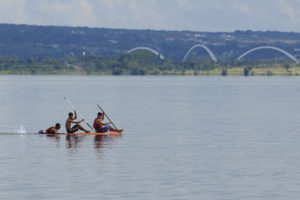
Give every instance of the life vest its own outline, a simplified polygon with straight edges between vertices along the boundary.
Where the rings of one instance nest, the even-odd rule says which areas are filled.
[[[45,134],[54,134],[56,133],[51,130],[52,129],[56,127],[48,127],[50,128],[46,129]]]
[[[95,129],[99,129],[102,128],[102,123],[99,122],[97,117],[96,119],[95,117],[94,121],[93,126]]]

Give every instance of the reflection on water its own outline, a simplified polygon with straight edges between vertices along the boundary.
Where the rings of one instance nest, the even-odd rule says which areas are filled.
[[[62,136],[59,135],[52,135],[48,134],[50,135],[46,134],[45,135],[46,137],[54,140],[58,142],[60,141],[60,137]]]
[[[109,147],[110,144],[117,138],[121,138],[122,136],[122,134],[118,135],[105,136],[101,135],[89,136],[69,135],[65,136],[66,138],[66,147],[69,148],[78,148],[80,143],[86,138],[89,138],[94,137],[94,148],[96,149],[100,149],[106,146]],[[55,138],[58,143],[59,141],[61,136],[57,135],[59,136],[47,136],[51,138]]]
[[[69,148],[77,148],[80,141],[79,137],[77,136],[79,135],[67,135],[66,138],[66,147]]]
[[[103,147],[103,139],[106,139],[104,137],[106,136],[97,135],[99,136],[95,136],[94,141],[94,145],[95,149],[99,149]]]

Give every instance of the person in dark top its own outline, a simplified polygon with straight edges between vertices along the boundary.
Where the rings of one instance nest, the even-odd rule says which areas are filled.
[[[45,130],[45,134],[50,134],[51,135],[58,134],[58,130],[60,129],[61,125],[58,123],[56,123],[56,125],[52,127],[49,127],[49,128]]]
[[[104,123],[103,122],[105,113],[98,112],[97,116],[98,117],[94,119],[94,121],[93,126],[97,133],[104,133],[109,131],[118,132],[123,132],[123,130],[118,130],[111,127],[110,124],[112,124],[112,122]]]

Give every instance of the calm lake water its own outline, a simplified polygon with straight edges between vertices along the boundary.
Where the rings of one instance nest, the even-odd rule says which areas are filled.
[[[268,200],[281,199],[300,199],[300,78],[282,77],[135,77],[77,76],[0,76],[0,133],[0,199],[128,199],[132,200],[165,199],[205,199],[209,200],[258,199]],[[35,134],[38,130],[46,128],[58,122],[64,124],[68,112],[73,111],[64,99],[65,95],[76,106],[80,114],[91,124],[98,110],[96,104],[100,104],[117,126],[126,130],[121,137],[106,137],[84,136],[66,138],[66,136],[51,137]]]

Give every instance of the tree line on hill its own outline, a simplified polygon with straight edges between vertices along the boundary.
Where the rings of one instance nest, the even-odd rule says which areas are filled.
[[[264,32],[260,31],[254,31],[216,32],[178,31],[152,30],[139,30],[117,29],[99,28],[77,27],[41,26],[4,24],[0,24],[0,56],[17,56],[26,59],[33,57],[40,57],[63,58],[72,56],[79,57],[84,53],[97,56],[114,57],[120,55],[129,50],[136,47],[143,46],[155,49],[167,58],[174,61],[181,61],[189,49],[196,44],[204,44],[210,48],[220,60],[232,61],[246,51],[254,47],[265,45],[272,45],[283,49],[293,54],[299,54],[300,46],[300,33],[268,31]],[[280,53],[266,50],[249,55],[248,59],[261,59],[270,57],[275,58]],[[199,48],[192,52],[204,59],[209,58],[208,54],[203,49]]]
[[[43,57],[26,59],[14,56],[15,57],[0,57],[0,73],[5,74],[88,74],[111,75],[169,75],[183,75],[190,71],[193,75],[197,75],[201,71],[209,71],[217,69],[221,70],[220,75],[227,75],[227,70],[233,68],[244,68],[245,75],[249,75],[252,68],[263,68],[275,66],[278,63],[288,70],[292,64],[287,60],[282,58],[276,61],[269,60],[249,61],[221,61],[216,63],[209,59],[204,59],[200,60],[196,57],[192,56],[187,62],[180,62],[167,59],[161,59],[157,56],[147,51],[138,51],[130,54],[125,53],[114,57],[87,55],[78,57],[72,56],[61,58],[41,58]]]

